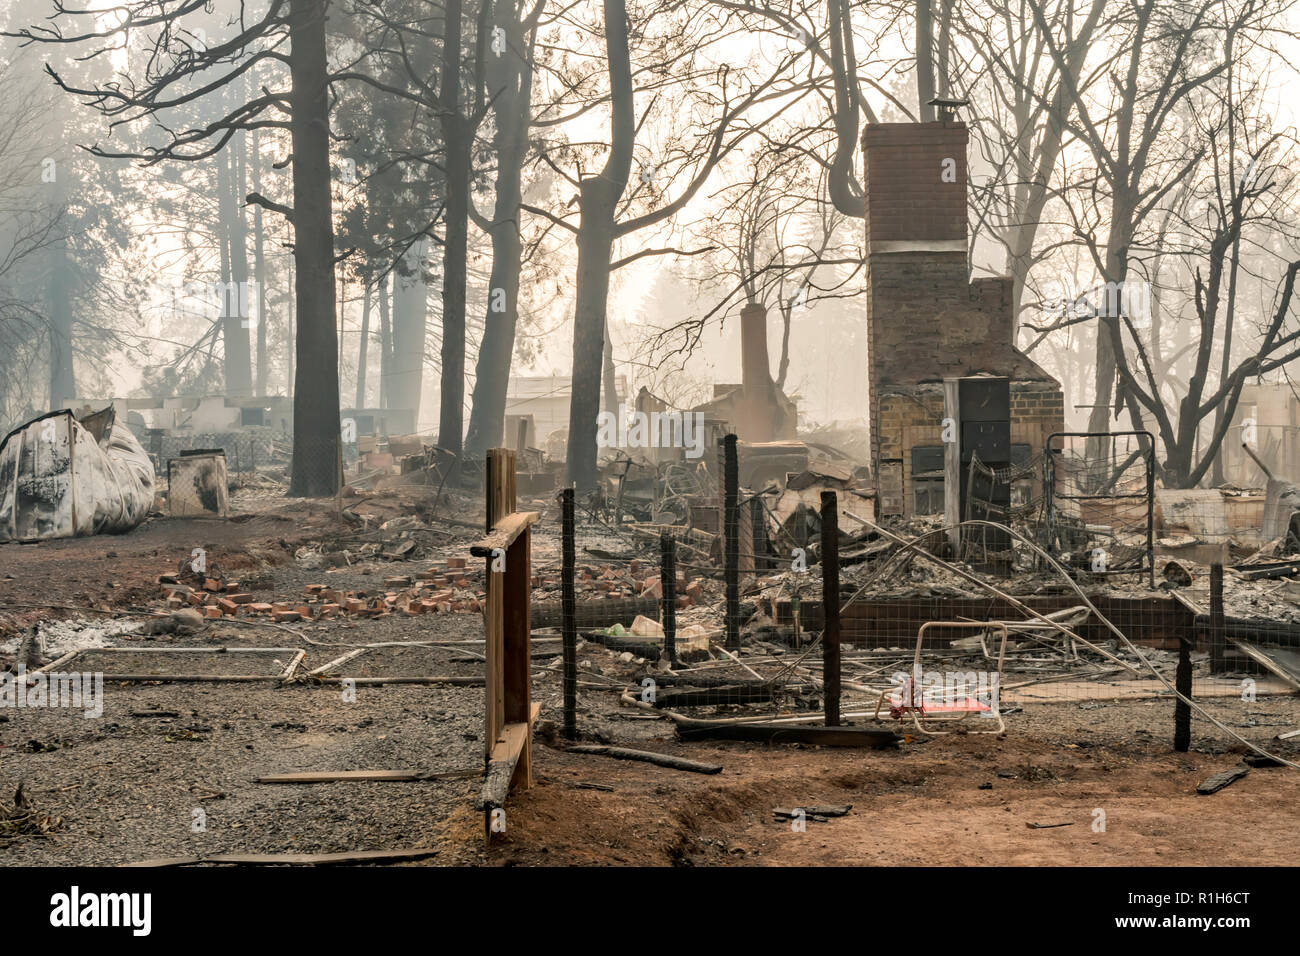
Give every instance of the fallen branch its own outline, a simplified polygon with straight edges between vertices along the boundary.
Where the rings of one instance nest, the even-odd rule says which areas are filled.
[[[124,867],[166,867],[194,865],[208,863],[263,866],[276,865],[319,865],[390,862],[426,858],[437,854],[440,850],[432,848],[347,852],[316,854],[223,854],[188,857],[151,859],[127,864]]]
[[[712,764],[657,753],[603,745],[576,745],[566,748],[566,752],[576,754],[605,756],[617,759],[646,762],[672,769],[707,774],[716,774],[722,771],[722,765]]]
[[[254,778],[254,783],[265,784],[308,784],[347,781],[403,782],[420,782],[432,780],[463,779],[482,776],[482,771],[475,769],[463,769],[454,771],[442,772],[376,770],[360,770],[325,772],[302,772],[270,775]]]

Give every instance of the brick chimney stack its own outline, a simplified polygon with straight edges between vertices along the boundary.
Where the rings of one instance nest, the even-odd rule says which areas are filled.
[[[863,135],[866,232],[866,281],[873,468],[883,514],[912,506],[902,498],[911,447],[937,441],[943,416],[943,380],[982,375],[1010,378],[1014,392],[1023,383],[1041,383],[1050,390],[1058,387],[1050,375],[1014,347],[1012,284],[1010,277],[969,278],[967,227],[968,129],[964,123],[946,119],[931,123],[887,123],[868,126]],[[1041,437],[1028,443],[1041,447]]]
[[[742,385],[747,394],[766,393],[771,383],[770,366],[767,337],[767,314],[765,306],[755,303],[747,303],[740,312],[742,356]]]
[[[863,138],[866,172],[866,211],[868,252],[902,251],[911,247],[966,255],[967,225],[967,162],[968,130],[964,123],[952,121],[929,123],[886,123],[867,126]]]
[[[767,336],[767,310],[762,304],[747,303],[740,312],[742,377],[741,402],[736,415],[738,434],[749,443],[770,441],[777,437],[776,423],[783,415],[776,400],[776,390],[771,378]]]

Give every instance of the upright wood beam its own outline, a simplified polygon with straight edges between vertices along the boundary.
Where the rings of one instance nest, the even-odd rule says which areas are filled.
[[[486,472],[486,537],[471,547],[471,554],[486,559],[486,607],[485,784],[477,804],[484,812],[485,840],[491,840],[495,811],[502,807],[511,785],[526,788],[532,785],[531,740],[535,709],[531,702],[530,678],[531,584],[531,527],[539,515],[516,511],[515,451],[495,448],[488,452]]]

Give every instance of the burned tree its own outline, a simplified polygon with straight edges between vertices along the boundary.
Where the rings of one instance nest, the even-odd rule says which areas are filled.
[[[466,445],[467,454],[478,456],[501,443],[509,375],[519,316],[519,294],[523,247],[520,218],[523,201],[522,176],[527,154],[538,22],[545,7],[545,0],[538,0],[530,7],[516,0],[492,4],[491,26],[493,47],[485,65],[484,88],[494,118],[495,200],[491,219],[480,215],[471,207],[470,212],[478,226],[491,236],[492,262],[483,337],[479,348]]]
[[[100,58],[130,39],[145,37],[146,66],[141,74],[121,73],[115,81],[83,86],[47,65],[46,70],[60,87],[106,116],[111,131],[150,118],[163,141],[139,150],[115,151],[96,145],[87,148],[96,156],[137,160],[147,166],[167,161],[200,162],[218,155],[238,132],[265,129],[288,130],[292,149],[293,207],[253,193],[247,199],[285,216],[293,223],[297,322],[293,463],[290,496],[327,496],[337,491],[340,443],[337,333],[335,327],[334,249],[329,157],[329,72],[326,61],[325,28],[328,3],[311,0],[272,0],[259,18],[222,24],[208,17],[205,0],[135,0],[115,8],[112,23],[95,11],[68,8],[59,3],[47,25],[34,25],[15,32],[25,41],[88,48],[82,58]],[[260,94],[221,109],[218,100],[246,76],[263,78],[264,66],[279,66],[288,79],[287,89],[262,86]],[[190,111],[203,106],[221,114],[205,122]],[[219,34],[229,29],[230,37],[205,43],[207,33]],[[169,124],[176,116],[186,121],[179,129]]]
[[[597,428],[604,384],[607,402],[613,388],[607,338],[607,303],[611,274],[615,269],[649,255],[680,253],[676,248],[646,248],[614,260],[615,244],[636,232],[669,221],[697,194],[720,161],[764,124],[772,122],[800,98],[777,87],[799,54],[787,53],[774,57],[775,64],[756,80],[735,80],[728,63],[709,65],[703,51],[723,37],[741,35],[744,24],[720,14],[681,16],[685,9],[672,1],[643,12],[629,29],[629,10],[624,0],[605,0],[603,26],[581,25],[582,30],[603,35],[604,68],[590,76],[604,75],[607,85],[593,91],[585,81],[568,87],[598,104],[609,101],[609,140],[580,151],[565,144],[545,147],[540,158],[578,191],[562,212],[523,206],[573,233],[577,248],[572,391],[568,440],[568,476],[581,489],[593,488],[597,480]],[[650,106],[665,94],[671,76],[689,96],[706,75],[716,88],[703,96],[712,116],[670,150],[669,163],[647,157],[630,192],[638,129],[647,120],[636,116],[637,79],[655,77]],[[741,128],[740,119],[760,101],[771,107],[759,124]],[[578,168],[574,176],[563,170],[549,154],[550,150],[572,157]],[[633,69],[631,34],[634,30],[645,62]],[[604,158],[598,170],[589,173],[581,167],[589,154]],[[670,200],[665,192],[678,178],[684,183]],[[575,205],[580,224],[567,221]],[[642,203],[643,213],[629,214],[634,203]],[[662,33],[651,29],[662,24]]]

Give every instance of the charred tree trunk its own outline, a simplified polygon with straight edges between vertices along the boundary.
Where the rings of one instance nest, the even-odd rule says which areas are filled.
[[[77,278],[69,254],[66,240],[60,239],[52,245],[49,279],[49,327],[50,349],[49,406],[51,410],[62,407],[76,395],[76,387],[73,360],[73,340],[72,291]]]
[[[360,409],[366,407],[365,403],[370,317],[372,305],[372,288],[369,282],[363,282],[363,306],[358,353],[358,361],[356,383],[356,393],[355,408]]]
[[[494,112],[497,171],[493,220],[489,227],[493,255],[483,336],[478,354],[466,448],[466,456],[481,457],[488,449],[502,445],[506,399],[518,319],[518,304],[522,248],[519,217],[522,200],[521,173],[528,146],[527,135],[531,113],[532,49],[524,50],[522,33],[509,5],[498,4],[494,24],[506,38],[506,47],[501,56],[488,57],[486,81]]]
[[[267,344],[266,285],[267,275],[265,255],[265,237],[263,219],[263,207],[255,204],[253,209],[254,229],[254,280],[256,284],[256,298],[257,334],[255,384],[255,394],[264,397],[267,393],[269,363]],[[261,164],[260,141],[258,131],[254,131],[252,142],[252,186],[254,192],[261,193],[261,181],[260,168]]]
[[[778,373],[774,384],[779,391],[784,389],[790,362],[789,344],[794,300],[786,302],[782,302],[779,306],[782,318],[782,334],[781,351],[778,366]]]
[[[404,257],[404,264],[410,275],[394,274],[392,328],[392,352],[388,395],[391,408],[412,409],[418,424],[422,396],[422,387],[427,331],[428,291],[425,279],[425,241],[422,237],[410,247]]]
[[[389,407],[390,378],[392,370],[391,363],[392,340],[390,312],[390,275],[383,275],[380,280],[378,290],[380,321],[380,374],[379,407],[385,409]]]
[[[221,311],[226,358],[225,363],[227,394],[234,397],[249,397],[253,391],[249,317],[252,306],[249,285],[247,229],[243,214],[242,197],[247,194],[247,173],[244,153],[245,143],[243,134],[238,134],[233,149],[226,151],[230,165],[231,187],[223,198],[228,212],[227,227],[229,231],[230,272],[224,279],[225,284],[221,294]]]
[[[609,331],[608,313],[606,309],[606,319],[604,333],[605,338],[602,357],[602,386],[603,408],[617,415],[619,401],[613,355],[612,341]]]
[[[469,121],[461,112],[460,71],[462,27],[462,0],[446,0],[440,99],[440,115],[446,151],[445,241],[443,262],[441,372],[438,445],[459,456],[462,450],[466,335],[466,290],[468,230],[473,132]]]
[[[289,496],[326,497],[338,491],[340,451],[338,345],[335,327],[334,241],[329,156],[329,111],[324,4],[310,0],[290,0],[291,137],[293,154],[294,246],[297,326],[294,407],[294,442]]]
[[[600,174],[582,180],[579,196],[580,224],[577,240],[578,254],[573,360],[573,373],[568,444],[568,477],[580,491],[593,489],[597,482],[597,437],[611,256],[615,235],[615,213],[630,173],[635,133],[635,120],[625,0],[604,0],[607,58],[611,89],[612,114],[610,154]]]
[[[607,298],[610,279],[610,261],[614,237],[613,218],[617,196],[604,176],[584,179],[580,189],[581,226],[577,242],[578,251],[572,381],[568,441],[568,477],[580,492],[592,490],[597,484],[597,435],[601,396]],[[612,5],[622,6],[615,0]]]

